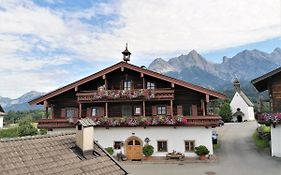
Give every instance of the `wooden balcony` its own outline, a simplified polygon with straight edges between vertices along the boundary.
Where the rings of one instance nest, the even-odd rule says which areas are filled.
[[[37,128],[38,127],[40,129],[45,129],[62,128],[69,128],[74,127],[74,122],[78,120],[76,119],[72,119],[74,120],[70,121],[67,119],[40,119],[38,122]]]
[[[153,89],[155,90],[149,89],[136,89],[132,90],[112,90],[92,91],[82,91],[77,93],[76,95],[79,102],[84,102],[101,101],[99,102],[106,101],[120,101],[129,100],[127,101],[134,100],[167,100],[174,99],[174,90],[172,89]]]
[[[105,128],[112,127],[147,127],[168,126],[189,126],[194,127],[198,126],[211,127],[215,127],[219,126],[219,120],[222,118],[218,116],[196,116],[192,117],[188,116],[176,117],[161,117],[157,116],[151,117],[152,116],[148,117],[126,117],[128,118],[114,117],[116,118],[110,117],[107,118],[103,117],[98,117],[93,118],[93,119],[96,124],[95,128],[96,127],[107,127]],[[67,128],[72,128],[74,127],[74,123],[79,119],[75,118],[71,122],[67,119],[42,119],[38,121],[38,128],[40,129],[44,128],[44,129]]]

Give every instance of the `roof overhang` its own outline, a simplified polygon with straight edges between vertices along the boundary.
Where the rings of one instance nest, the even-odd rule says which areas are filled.
[[[257,78],[252,80],[251,82],[256,89],[260,92],[262,92],[268,89],[268,80],[273,76],[281,72],[281,67],[278,68],[261,76]]]
[[[104,69],[96,73],[79,80],[60,88],[44,95],[40,97],[34,99],[29,102],[30,105],[41,104],[43,104],[45,100],[49,100],[48,99],[56,96],[64,92],[68,91],[77,87],[89,81],[93,80],[113,71],[121,68],[125,68],[139,72],[143,74],[143,75],[147,75],[153,77],[166,81],[170,82],[183,87],[199,92],[210,96],[213,97],[221,99],[225,99],[226,97],[225,95],[219,92],[212,90],[196,85],[164,75],[153,71],[136,66],[125,62],[119,62],[119,63]]]

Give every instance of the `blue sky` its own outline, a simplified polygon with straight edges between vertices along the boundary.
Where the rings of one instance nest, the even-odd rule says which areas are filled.
[[[132,53],[132,64],[148,66],[156,58],[160,57],[166,59],[187,53],[194,49],[210,61],[218,63],[222,61],[223,56],[231,57],[245,49],[258,49],[269,53],[275,48],[280,47],[280,0],[239,0],[235,1],[229,0],[175,0],[171,1],[149,0],[144,1],[134,0],[85,0],[81,1],[73,0],[4,0],[0,5],[0,77],[5,83],[0,85],[0,96],[15,98],[31,90],[47,92],[100,70],[122,60],[121,52],[125,49],[125,42],[129,42],[129,49]]]

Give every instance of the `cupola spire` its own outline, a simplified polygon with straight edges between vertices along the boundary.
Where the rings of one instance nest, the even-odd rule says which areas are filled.
[[[131,52],[128,51],[128,43],[126,43],[126,47],[124,51],[122,52],[123,56],[123,59],[126,63],[131,60],[130,59]]]

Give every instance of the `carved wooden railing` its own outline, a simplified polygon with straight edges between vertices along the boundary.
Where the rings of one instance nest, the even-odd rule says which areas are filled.
[[[74,124],[77,120],[77,118],[72,118],[74,119],[42,119],[38,120],[38,125],[36,126],[40,129],[44,128],[44,129],[61,128],[70,128],[74,126]]]
[[[193,117],[187,116],[165,117],[157,116],[150,117],[152,116],[149,116],[145,117],[98,117],[92,118],[96,124],[96,127],[135,127],[142,126],[140,127],[155,126],[197,126],[214,127],[219,126],[219,120],[222,118],[218,116],[197,116]],[[38,121],[38,128],[44,128],[48,129],[57,128],[72,128],[78,119],[74,118],[70,122],[69,119],[42,119]]]
[[[135,89],[133,90],[112,90],[92,91],[82,91],[77,93],[76,95],[79,102],[100,101],[122,100],[139,99],[144,99],[148,100],[155,99],[174,99],[174,90],[172,89],[153,89],[155,90],[147,89]]]

